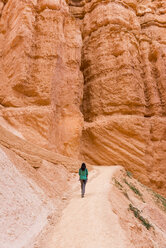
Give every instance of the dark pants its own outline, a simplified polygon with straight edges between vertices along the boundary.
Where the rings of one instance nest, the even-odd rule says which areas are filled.
[[[81,195],[84,196],[85,192],[85,188],[87,181],[88,180],[80,180],[81,184]]]

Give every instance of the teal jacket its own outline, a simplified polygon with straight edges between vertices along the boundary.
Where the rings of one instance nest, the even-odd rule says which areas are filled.
[[[83,172],[80,168],[79,171],[80,180],[87,180],[88,171],[86,168]]]

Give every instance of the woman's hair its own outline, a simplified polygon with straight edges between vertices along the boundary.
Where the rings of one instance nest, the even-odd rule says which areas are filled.
[[[86,164],[84,163],[82,163],[81,168],[81,169],[83,172],[86,168]]]

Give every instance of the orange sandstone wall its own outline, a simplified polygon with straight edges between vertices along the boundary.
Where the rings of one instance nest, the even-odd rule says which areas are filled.
[[[68,7],[65,1],[43,0],[38,1],[20,0],[8,0],[6,4],[2,8],[0,23],[0,50],[1,56],[0,58],[1,68],[0,72],[1,76],[0,101],[1,107],[1,116],[21,132],[24,138],[48,148],[69,156],[76,156],[78,153],[79,142],[82,128],[82,115],[79,110],[83,89],[83,78],[79,68],[81,61],[81,50],[82,42],[80,29],[74,17],[69,14]],[[59,79],[61,74],[64,79]],[[73,124],[74,118],[76,123]]]
[[[31,142],[65,155],[75,157],[79,156],[86,161],[95,164],[120,164],[132,172],[143,182],[164,194],[166,175],[165,169],[166,159],[166,2],[161,0],[146,0],[140,1],[132,0],[106,1],[98,0],[30,0],[12,0],[4,1],[0,0],[0,7],[0,104],[0,123],[10,131]]]
[[[101,1],[93,0],[84,2],[84,17],[82,27],[83,42],[82,61],[82,68],[84,75],[84,95],[82,108],[85,119],[85,123],[82,138],[82,144],[81,153],[83,158],[87,161],[94,164],[120,164],[125,166],[125,168],[131,171],[144,183],[165,194],[165,190],[166,172],[165,168],[166,162],[166,1],[153,1],[149,0],[143,1],[128,0],[116,1]]]

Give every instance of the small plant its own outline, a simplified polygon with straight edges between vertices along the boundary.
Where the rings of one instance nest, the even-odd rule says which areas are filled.
[[[118,181],[116,180],[118,179],[114,178],[115,183],[115,187],[116,185],[122,192],[126,198],[130,201],[130,199],[126,191],[123,190],[123,188],[122,184]]]
[[[164,209],[165,212],[166,210],[166,199],[164,197],[157,193],[153,191],[153,194],[157,200],[157,201],[161,203]]]
[[[129,187],[133,192],[134,190],[134,193],[142,197],[142,195],[138,189],[132,184],[127,182],[127,181],[125,178],[124,181]]]
[[[118,188],[122,189],[123,187],[120,182],[115,179],[117,178],[114,178],[115,184]]]
[[[130,178],[132,178],[133,175],[132,174],[130,171],[126,171],[126,175]]]
[[[125,178],[124,181],[132,191],[140,197],[143,202],[145,202],[140,191],[131,183],[128,183],[126,179]]]
[[[147,219],[146,219],[142,216],[140,214],[140,210],[135,207],[132,206],[132,204],[129,204],[129,209],[133,212],[135,217],[139,219],[144,226],[149,230],[152,226]]]

